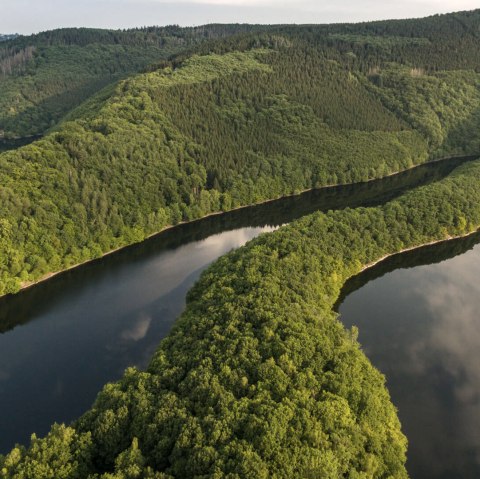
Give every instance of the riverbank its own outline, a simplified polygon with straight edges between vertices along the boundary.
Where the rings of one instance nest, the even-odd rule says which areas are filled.
[[[446,243],[450,241],[465,238],[467,238],[476,234],[480,231],[480,227],[472,231],[471,231],[461,235],[450,235],[442,239],[432,241],[414,246],[405,248],[393,253],[387,254],[376,260],[363,266],[361,270],[356,274],[347,279],[349,279],[362,273],[365,271],[374,267],[378,264],[392,257],[404,254],[404,253],[421,249],[426,247],[431,246],[442,243]]]
[[[319,188],[310,188],[294,193],[280,196],[248,205],[241,206],[224,211],[216,211],[190,221],[183,221],[173,225],[169,225],[147,236],[141,241],[120,246],[102,254],[101,256],[84,261],[58,271],[49,273],[35,281],[30,281],[22,283],[18,292],[28,289],[59,275],[93,262],[100,261],[104,258],[117,252],[139,244],[149,239],[159,236],[167,231],[182,225],[191,224],[204,220],[204,219],[254,207],[268,204],[280,200],[299,196],[314,191],[325,191],[332,190],[336,188],[349,187],[357,185],[365,185],[377,182],[403,174],[421,167],[427,165],[456,160],[472,161],[478,157],[478,155],[454,155],[452,156],[439,158],[427,161],[413,166],[404,170],[396,171],[388,174],[380,178],[373,178],[362,182],[325,185]],[[0,298],[6,296],[0,294]]]
[[[18,464],[26,463],[39,447],[50,450],[55,438],[67,432],[75,440],[71,455],[61,456],[67,465],[80,457],[94,458],[95,473],[107,471],[110,463],[125,455],[134,441],[136,450],[160,472],[177,476],[210,475],[219,470],[223,476],[248,466],[248,470],[265,471],[261,478],[282,470],[282,477],[300,477],[315,460],[328,452],[329,464],[318,466],[318,475],[329,477],[332,463],[337,471],[356,471],[359,475],[368,470],[373,460],[390,476],[405,479],[406,441],[381,374],[371,364],[351,331],[344,328],[333,308],[345,280],[386,255],[459,236],[480,226],[480,204],[478,200],[480,169],[479,161],[461,166],[440,181],[410,191],[377,207],[336,209],[304,216],[269,235],[261,235],[243,247],[224,255],[206,269],[194,265],[197,275],[186,297],[179,294],[183,312],[168,317],[168,328],[147,368],[129,368],[118,382],[109,381],[92,407],[70,427],[55,426],[46,439],[35,440],[31,450],[24,449]],[[132,309],[133,325],[118,324],[120,342],[127,337],[137,340],[155,320],[165,320],[166,309],[156,301],[165,283],[153,280],[142,306]],[[90,287],[79,308],[63,304],[64,311],[78,311],[80,319],[91,318],[84,306],[96,301],[99,307],[96,326],[105,329],[104,320],[113,304],[121,314],[113,314],[116,323],[122,323],[126,302],[117,289],[110,295]],[[85,340],[73,356],[76,364],[79,356],[87,356],[95,330],[85,328]],[[145,290],[125,284],[133,296],[142,296]],[[153,351],[140,342],[138,347],[150,356]],[[195,461],[197,457],[208,457],[208,463]],[[305,450],[311,460],[304,466]],[[110,346],[113,331],[107,330]],[[128,283],[128,273],[120,281]],[[89,471],[89,462],[81,467]],[[186,436],[192,429],[198,433]]]

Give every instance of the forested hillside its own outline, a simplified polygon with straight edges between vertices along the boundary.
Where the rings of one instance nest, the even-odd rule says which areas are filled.
[[[169,225],[310,188],[378,178],[441,156],[480,152],[480,59],[478,50],[479,10],[414,20],[319,26],[220,26],[132,30],[127,32],[64,30],[15,39],[0,48],[0,62],[6,70],[0,80],[0,122],[12,137],[52,128],[43,139],[0,155],[0,294],[11,293],[47,275],[145,238]],[[381,374],[373,368],[357,344],[355,331],[344,331],[332,308],[346,279],[385,255],[429,242],[469,233],[480,227],[480,162],[461,167],[440,182],[413,191],[380,207],[316,213],[257,239],[213,264],[188,295],[187,309],[158,350],[145,373],[131,368],[120,382],[106,385],[90,411],[70,426],[54,426],[46,439],[33,438],[29,448],[18,446],[0,460],[0,478],[104,479],[194,477],[290,478],[294,477],[405,478],[406,442]]]
[[[477,35],[479,12],[462,14],[478,21],[466,32],[448,31],[448,16],[425,20],[427,38],[403,37],[394,29],[391,36],[378,35],[378,25],[384,25],[388,34],[390,22],[340,27],[265,27],[269,32],[242,32],[224,39],[209,40],[198,46],[198,54],[183,54],[102,90],[69,114],[55,130],[40,141],[0,156],[0,294],[17,291],[22,285],[127,244],[139,241],[168,225],[190,220],[215,212],[325,185],[363,181],[383,176],[439,156],[480,151],[480,76],[472,66],[459,70],[457,63],[464,56],[470,60],[470,36]],[[91,41],[86,33],[73,30],[41,34],[38,41],[72,53],[72,61],[80,47],[112,59],[109,43],[115,39],[114,32],[92,32]],[[132,48],[139,48],[149,37],[148,30],[128,32]],[[446,70],[439,70],[435,54],[443,49]],[[414,20],[409,35],[420,34],[421,21]],[[160,48],[158,30],[151,32],[153,48]],[[227,34],[219,27],[212,26],[212,37]],[[16,40],[18,48],[25,48],[29,40],[22,37]],[[439,44],[439,31],[445,30],[445,44]],[[457,38],[455,55],[447,55]],[[201,29],[190,32],[194,40]],[[165,30],[173,39],[175,30]],[[359,35],[366,28],[367,37]]]
[[[0,42],[3,41],[11,40],[18,36],[19,35],[13,34],[0,34]]]
[[[197,28],[155,27],[128,30],[64,29],[45,32],[35,35],[4,38],[5,42],[0,46],[0,137],[15,138],[41,134],[54,125],[69,111],[87,98],[107,85],[142,69],[146,66],[208,39],[219,38],[239,32],[254,30],[254,26],[233,25],[229,26],[211,25]]]
[[[45,439],[32,438],[31,448],[17,447],[0,461],[2,478],[174,478],[193,477],[288,478],[296,477],[407,478],[404,466],[406,443],[380,373],[373,368],[357,344],[355,330],[345,331],[332,309],[344,282],[367,265],[386,255],[417,245],[471,232],[480,227],[480,162],[461,167],[439,183],[417,189],[383,206],[316,213],[250,242],[247,246],[224,256],[205,272],[188,297],[186,310],[159,348],[146,372],[129,369],[121,381],[105,386],[91,410],[70,427],[56,425]]]

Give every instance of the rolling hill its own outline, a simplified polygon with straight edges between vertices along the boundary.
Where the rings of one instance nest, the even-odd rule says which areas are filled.
[[[3,58],[32,55],[3,79],[12,97],[2,93],[4,106],[19,95],[19,86],[39,97],[48,90],[52,73],[68,63],[67,57],[88,59],[75,62],[90,87],[51,116],[39,101],[30,107],[49,131],[40,141],[0,154],[0,294],[13,293],[32,282],[146,237],[181,221],[331,184],[352,183],[382,177],[438,157],[480,153],[480,10],[409,20],[357,24],[306,26],[211,26],[194,28],[119,32],[49,31],[35,39],[16,38]],[[405,478],[406,443],[382,376],[369,362],[356,340],[356,331],[345,331],[332,309],[345,280],[386,255],[434,241],[468,234],[480,226],[478,162],[465,165],[440,182],[411,191],[386,205],[311,214],[271,234],[262,236],[212,265],[188,294],[186,310],[160,345],[146,372],[129,369],[118,383],[106,385],[91,409],[71,426],[55,425],[44,440],[33,436],[29,447],[18,446],[0,460],[0,477],[93,479],[213,477]],[[24,123],[19,109],[2,125],[9,134],[28,132],[31,116]],[[51,87],[58,94],[71,95],[68,81]],[[44,85],[30,78],[46,74]],[[45,70],[38,52],[46,52]]]

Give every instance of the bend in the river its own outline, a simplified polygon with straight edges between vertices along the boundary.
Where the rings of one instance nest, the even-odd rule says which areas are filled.
[[[408,189],[440,180],[461,164],[474,157],[465,157],[424,164],[396,175],[362,184],[326,188],[210,217],[170,229],[149,240],[55,277],[20,293],[0,300],[0,327],[4,334],[0,336],[0,403],[6,414],[0,450],[8,450],[16,441],[25,443],[32,430],[42,435],[54,421],[69,421],[81,414],[90,404],[103,384],[119,377],[125,367],[133,364],[145,366],[159,342],[168,332],[172,323],[184,308],[185,294],[205,267],[220,255],[261,233],[318,210],[329,210],[381,204],[403,193]],[[34,388],[38,391],[35,397],[30,393]]]

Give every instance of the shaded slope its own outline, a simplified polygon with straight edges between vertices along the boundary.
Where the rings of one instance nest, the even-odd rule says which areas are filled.
[[[83,28],[67,28],[44,32],[29,36],[19,36],[3,43],[0,48],[0,137],[20,137],[41,134],[56,124],[66,113],[103,87],[144,68],[151,63],[167,58],[171,55],[208,39],[219,38],[240,32],[254,30],[254,26],[230,25],[211,25],[197,28],[154,27],[126,30],[107,30]]]

